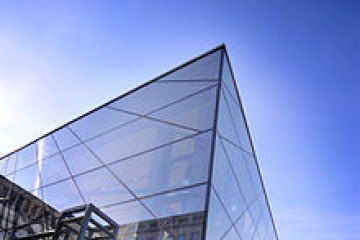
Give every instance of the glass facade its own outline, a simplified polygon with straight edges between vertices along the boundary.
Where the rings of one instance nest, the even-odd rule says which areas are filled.
[[[238,94],[225,47],[221,46],[128,93],[69,123],[21,149],[0,159],[0,174],[21,187],[59,212],[71,207],[90,203],[95,205],[120,225],[118,239],[125,240],[193,240],[208,239],[271,240],[277,238],[252,146]]]

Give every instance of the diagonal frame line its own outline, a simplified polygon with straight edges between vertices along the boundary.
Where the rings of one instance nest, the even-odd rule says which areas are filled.
[[[69,167],[61,150],[60,149],[58,144],[57,141],[53,135],[50,135],[54,142],[56,146],[57,150],[58,150],[62,160],[66,167],[70,175],[70,178],[75,185],[77,190],[78,191],[81,198],[84,204],[86,203],[86,201],[84,195],[82,193],[80,188],[75,180],[75,179]]]

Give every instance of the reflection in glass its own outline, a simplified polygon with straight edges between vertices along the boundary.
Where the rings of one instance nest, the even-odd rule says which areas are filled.
[[[219,143],[224,149],[228,159],[230,160],[241,188],[244,194],[245,199],[246,199],[248,204],[252,202],[257,196],[256,189],[255,185],[252,178],[252,174],[249,171],[248,162],[250,157],[248,153],[246,153],[239,148],[235,146],[227,141],[220,139]]]
[[[43,186],[62,180],[68,178],[70,178],[70,174],[60,154],[59,154],[46,159],[42,162],[42,165],[41,178]]]
[[[71,148],[67,150],[62,153],[65,160],[70,170],[73,175],[76,175],[95,168],[102,166],[102,165],[99,160],[95,158],[95,156],[82,144],[75,147]]]
[[[255,227],[250,214],[248,211],[245,211],[243,215],[241,217],[236,223],[236,227],[242,239],[251,239],[252,236],[255,230]]]
[[[74,134],[66,127],[64,127],[55,132],[53,135],[57,145],[60,149],[61,150],[63,150],[78,144],[80,144],[80,142]]]
[[[238,183],[235,177],[233,172],[232,167],[228,161],[220,141],[218,137],[215,151],[215,155],[213,171],[213,180],[212,182],[217,192],[232,220],[235,221],[246,208],[245,202],[242,194],[238,186]]]
[[[44,187],[42,190],[44,194],[44,201],[58,210],[61,211],[68,208],[84,204],[84,202],[81,197],[73,181],[71,180],[66,180],[64,181],[63,181],[47,187]]]
[[[79,121],[74,122],[70,127],[83,141],[85,141],[93,137],[113,129],[119,126],[136,118],[132,115],[131,115],[105,107],[98,110],[91,114],[86,116]]]
[[[17,169],[21,169],[25,167],[35,163],[36,161],[36,153],[37,155],[36,148],[36,144],[32,144],[19,151],[17,161]]]
[[[36,181],[36,179],[39,173],[38,170],[38,166],[35,164],[34,164],[29,167],[23,169],[15,173],[15,183],[19,185],[28,191],[30,191],[36,188],[37,188]]]
[[[182,138],[188,136],[194,132],[180,128],[146,119],[141,119],[127,125],[87,142],[87,145],[99,156],[101,160],[107,163],[125,158],[162,145]]]
[[[158,119],[163,120],[181,125],[187,127],[198,130],[206,130],[212,128],[213,124],[214,112],[214,106],[216,94],[216,87],[213,88],[188,98],[182,101],[164,108],[149,115],[150,116]]]
[[[208,240],[219,240],[225,233],[230,227],[232,223],[231,222],[228,216],[218,198],[214,191],[213,187],[211,190],[210,199],[210,205],[208,211],[207,223],[206,238]]]
[[[138,196],[143,196],[155,193],[202,182],[207,181],[208,168],[212,133],[208,132],[178,142],[131,158],[114,164],[109,165],[113,172]]]
[[[205,206],[205,192],[206,188],[205,184],[200,186],[191,188],[156,196],[150,198],[146,198],[142,200],[145,205],[159,218],[182,214],[190,213],[192,212],[203,211]]]
[[[121,99],[110,104],[109,107],[112,108],[129,111],[138,114],[144,115],[170,105],[184,99],[197,93],[205,90],[214,85],[214,82],[197,82],[193,83],[185,82],[173,83],[165,82],[163,83],[159,82],[155,82],[150,84],[150,85],[122,98]]]
[[[101,168],[101,169],[93,171],[75,178],[75,180],[77,183],[83,196],[88,203],[92,203],[99,207],[105,206],[110,204],[132,199],[133,197],[119,182],[116,178],[114,178],[106,168]]]

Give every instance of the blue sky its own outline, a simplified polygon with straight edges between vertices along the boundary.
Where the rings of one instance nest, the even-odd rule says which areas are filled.
[[[360,239],[360,78],[360,1],[311,0],[261,1],[154,1],[150,0],[86,1],[19,1],[2,0],[0,6],[0,153],[4,154],[21,146],[56,127],[126,91],[222,43],[226,43],[237,79],[279,234],[281,239],[294,240],[347,240]]]

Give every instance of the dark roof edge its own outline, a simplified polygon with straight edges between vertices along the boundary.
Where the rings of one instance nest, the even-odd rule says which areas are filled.
[[[226,49],[226,45],[223,43],[212,49],[186,62],[177,66],[174,68],[148,81],[124,93],[117,97],[116,97],[109,101],[104,103],[93,109],[73,119],[45,134],[39,137],[23,146],[12,151],[0,157],[0,161],[4,160],[3,159],[8,157],[14,153],[19,151],[27,147],[43,138],[44,138],[57,131],[69,125],[74,122],[75,122],[88,115],[120,99],[142,88],[174,72],[200,59],[217,51],[223,49],[221,50],[227,51]]]

